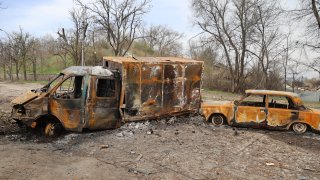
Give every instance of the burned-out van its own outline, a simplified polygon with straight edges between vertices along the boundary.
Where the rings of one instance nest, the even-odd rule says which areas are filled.
[[[201,98],[200,93],[203,62],[183,58],[165,57],[145,57],[141,58],[117,57],[105,57],[103,61],[103,66],[88,67],[72,66],[62,71],[59,75],[46,85],[41,88],[32,90],[18,97],[12,101],[12,118],[20,124],[24,124],[32,128],[38,127],[42,129],[46,136],[54,136],[61,127],[67,130],[81,132],[84,128],[92,130],[97,129],[110,129],[118,127],[124,122],[150,119],[154,119],[159,117],[174,116],[185,114],[198,112],[201,105]]]

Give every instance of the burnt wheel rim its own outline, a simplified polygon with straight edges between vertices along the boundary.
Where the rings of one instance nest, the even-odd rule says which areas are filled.
[[[51,137],[55,135],[55,125],[51,123],[50,123],[46,125],[45,130],[45,134],[47,137]]]
[[[223,117],[219,115],[216,115],[212,117],[212,122],[215,126],[219,126],[223,125]]]
[[[307,128],[308,127],[304,124],[302,123],[297,123],[293,125],[293,128],[294,132],[298,133],[302,133],[306,132]]]

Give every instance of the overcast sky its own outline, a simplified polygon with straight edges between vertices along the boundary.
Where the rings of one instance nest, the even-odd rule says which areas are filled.
[[[6,9],[0,11],[1,18],[0,23],[0,28],[8,32],[18,30],[20,25],[24,30],[33,34],[33,35],[40,36],[49,33],[55,34],[59,28],[63,27],[66,28],[71,27],[71,24],[68,11],[73,8],[73,0],[4,0],[0,1]],[[144,21],[148,25],[152,24],[156,25],[160,24],[169,26],[175,30],[184,33],[188,37],[196,33],[193,27],[192,29],[190,6],[190,0],[152,0],[152,7],[149,13],[145,15]]]
[[[56,35],[57,30],[62,27],[67,28],[72,27],[69,15],[69,11],[73,6],[73,0],[0,0],[0,1],[5,9],[0,10],[0,28],[8,32],[17,31],[20,26],[26,31],[38,37],[48,34]],[[185,50],[189,39],[201,31],[192,26],[192,12],[190,8],[191,0],[152,0],[152,7],[149,13],[144,18],[146,25],[166,25],[174,30],[184,34],[184,38],[183,40]],[[281,3],[287,9],[294,9],[297,5],[297,0],[282,0]],[[6,35],[2,32],[0,32],[0,37]]]
[[[0,28],[8,32],[17,31],[20,26],[26,31],[36,36],[41,36],[49,33],[55,35],[58,29],[63,27],[67,28],[71,27],[71,23],[69,15],[69,11],[73,6],[73,0],[0,0],[4,8],[6,9],[0,10]],[[190,38],[200,32],[196,28],[192,26],[192,12],[190,8],[191,0],[152,0],[152,7],[149,13],[145,15],[144,21],[148,25],[166,25],[175,30],[184,34],[184,44]],[[294,8],[296,5],[296,0],[282,0],[282,3],[289,8]]]

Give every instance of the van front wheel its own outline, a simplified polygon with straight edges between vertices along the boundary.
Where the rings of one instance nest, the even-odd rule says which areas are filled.
[[[49,122],[45,125],[44,130],[44,135],[47,137],[55,137],[59,135],[61,131],[61,127],[60,124],[51,122]]]

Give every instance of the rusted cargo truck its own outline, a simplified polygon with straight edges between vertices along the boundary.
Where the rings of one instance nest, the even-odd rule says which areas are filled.
[[[103,60],[103,66],[87,67],[72,66],[62,71],[59,75],[46,85],[41,88],[32,90],[18,97],[12,101],[12,117],[19,124],[24,124],[32,128],[40,128],[46,136],[53,136],[62,128],[67,130],[80,132],[84,129],[110,129],[118,127],[124,122],[154,119],[159,117],[174,116],[185,114],[198,112],[201,105],[201,96],[200,96],[203,62],[183,58],[165,57],[142,57],[138,58],[118,57],[105,57]]]

